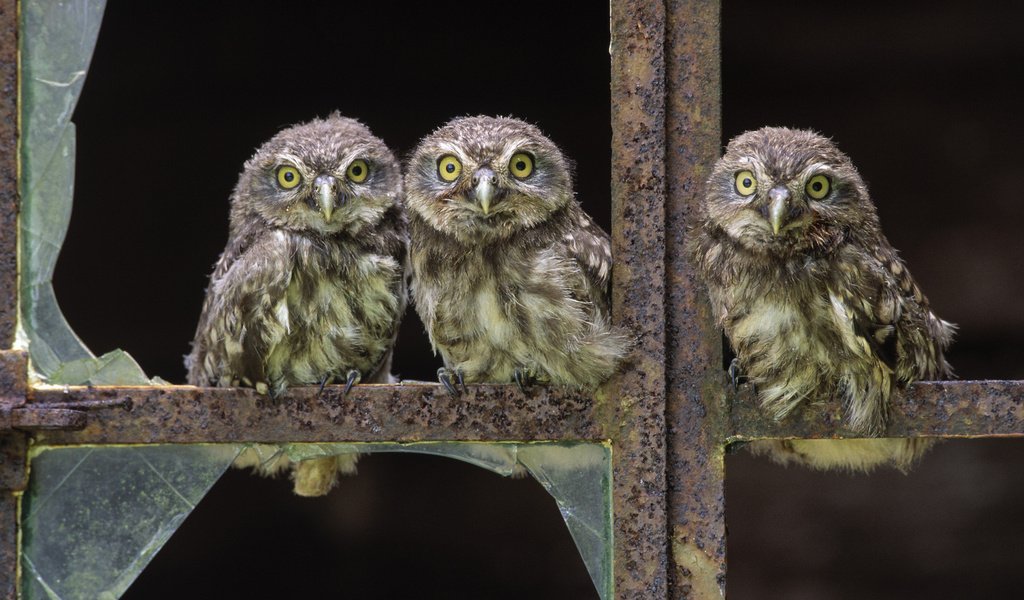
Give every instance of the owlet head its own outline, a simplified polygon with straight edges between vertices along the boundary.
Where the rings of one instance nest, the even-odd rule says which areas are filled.
[[[829,140],[811,131],[766,127],[739,135],[730,142],[723,156],[716,164],[706,186],[704,206],[708,219],[748,250],[771,254],[790,254],[828,247],[851,227],[877,226],[877,218],[863,181],[849,159]]]
[[[365,225],[377,223],[386,211],[402,199],[402,183],[399,165],[393,153],[361,123],[335,113],[325,119],[317,119],[285,129],[266,142],[246,164],[233,196],[233,221],[254,213],[273,226],[292,230],[330,234],[344,231],[356,235]]]
[[[517,231],[536,226],[573,199],[569,164],[557,147],[534,126],[514,118],[478,116],[456,118],[421,140],[409,161],[406,176],[408,208],[436,229],[463,240],[476,240],[507,237]]]

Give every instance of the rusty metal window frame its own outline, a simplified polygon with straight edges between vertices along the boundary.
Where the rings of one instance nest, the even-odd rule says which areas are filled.
[[[802,414],[779,424],[761,414],[746,389],[734,394],[721,369],[721,337],[682,250],[688,219],[707,173],[720,150],[720,4],[716,0],[611,2],[612,179],[615,320],[636,332],[638,348],[626,370],[591,398],[563,388],[540,389],[528,405],[517,405],[515,388],[495,385],[470,386],[469,396],[455,401],[433,385],[361,386],[348,403],[312,403],[313,389],[295,389],[282,412],[260,411],[261,398],[245,389],[209,389],[186,386],[33,388],[28,381],[27,356],[14,348],[17,307],[17,173],[18,111],[17,0],[0,1],[0,185],[0,353],[0,598],[15,598],[18,572],[18,501],[27,483],[26,455],[29,435],[52,445],[229,442],[595,441],[611,443],[613,460],[614,585],[616,598],[721,598],[725,592],[724,448],[732,441],[760,438],[836,438],[845,433],[835,428],[840,409]],[[888,436],[990,437],[1024,435],[1024,381],[961,381],[917,384],[896,398]],[[131,408],[82,413],[78,408],[95,401]]]

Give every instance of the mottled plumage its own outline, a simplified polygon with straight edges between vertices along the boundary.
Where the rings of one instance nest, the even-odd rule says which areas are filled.
[[[191,352],[186,359],[190,384],[206,386],[251,386],[275,396],[291,385],[319,384],[338,376],[349,383],[389,381],[392,348],[406,304],[407,225],[403,210],[400,167],[392,152],[361,123],[336,114],[283,130],[265,143],[245,165],[231,199],[229,241],[213,272]],[[295,490],[305,495],[326,494],[335,479],[334,469],[318,469],[332,458],[300,464]]]
[[[609,237],[584,213],[573,194],[569,164],[558,148],[535,127],[515,119],[479,116],[454,119],[422,140],[410,159],[405,172],[411,235],[410,253],[413,276],[413,299],[434,347],[445,361],[439,378],[453,391],[452,382],[549,382],[594,387],[612,375],[628,349],[627,335],[611,326],[608,292],[612,263]]]
[[[715,318],[725,331],[736,354],[740,371],[754,386],[763,409],[779,420],[809,402],[838,397],[846,408],[847,427],[868,437],[884,432],[893,386],[951,375],[942,353],[951,341],[954,326],[936,317],[901,259],[881,232],[878,217],[865,185],[850,160],[827,139],[812,132],[779,128],[764,128],[735,137],[707,181],[702,212],[688,250],[708,289]],[[905,469],[930,443],[926,440],[881,440],[842,442],[819,441],[756,442],[750,445],[755,452],[768,453],[781,462],[795,462],[822,468],[868,469],[885,461]]]

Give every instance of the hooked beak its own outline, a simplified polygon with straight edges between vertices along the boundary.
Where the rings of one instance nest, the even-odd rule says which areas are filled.
[[[319,207],[324,216],[325,222],[330,222],[336,202],[336,181],[334,177],[329,175],[320,175],[314,181],[314,186],[317,197]]]
[[[768,194],[769,198],[768,212],[767,217],[772,228],[773,234],[777,236],[785,223],[785,218],[789,212],[790,204],[790,191],[784,186],[776,186],[770,190]]]
[[[473,188],[472,193],[476,201],[483,211],[484,215],[488,215],[491,203],[496,194],[497,178],[493,170],[487,167],[480,167],[474,174],[471,181]]]

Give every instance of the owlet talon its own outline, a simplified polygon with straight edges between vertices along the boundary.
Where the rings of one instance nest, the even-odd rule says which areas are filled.
[[[324,376],[319,385],[317,396],[321,396],[326,386],[333,381],[334,376],[332,374],[328,374]]]
[[[452,377],[453,372],[443,366],[437,370],[437,375],[439,383],[443,385],[449,394],[453,397],[459,397],[460,393],[459,389],[453,384]],[[454,374],[457,382],[463,385],[461,373],[455,370]]]
[[[348,370],[346,382],[343,392],[343,396],[347,396],[353,386],[361,381],[361,375],[360,371],[356,369],[353,369],[349,371]]]
[[[514,369],[513,379],[520,391],[525,394],[531,388],[535,381],[535,379],[529,370],[521,368]]]
[[[740,363],[738,358],[733,358],[728,368],[728,372],[732,386],[734,391],[738,390],[741,377],[742,377],[741,372]]]

